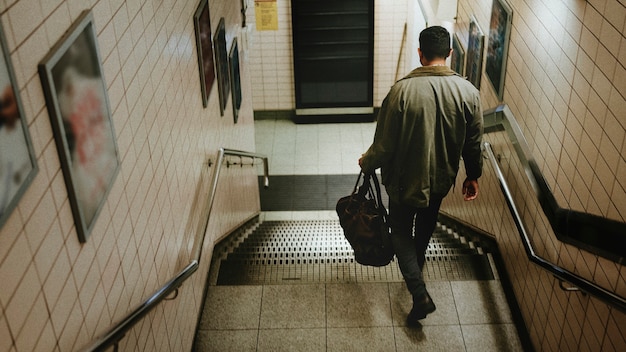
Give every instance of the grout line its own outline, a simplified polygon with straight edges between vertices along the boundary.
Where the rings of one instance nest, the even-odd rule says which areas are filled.
[[[264,299],[263,300],[265,289],[265,285],[261,285],[261,299],[259,311],[259,316],[257,329],[256,350],[257,351],[258,351],[260,346],[259,347],[260,339],[261,327],[262,315]]]

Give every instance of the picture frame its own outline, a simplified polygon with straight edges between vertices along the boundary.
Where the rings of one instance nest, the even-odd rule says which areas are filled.
[[[38,65],[40,77],[62,168],[77,232],[80,242],[86,242],[94,226],[119,171],[120,163],[106,87],[92,14],[91,10],[85,10],[51,49]]]
[[[214,36],[215,54],[215,58],[218,84],[220,112],[221,116],[223,116],[228,100],[230,89],[230,85],[228,61],[228,57],[225,27],[225,20],[223,16],[219,22]]]
[[[194,26],[196,38],[196,44],[198,60],[201,88],[203,107],[207,108],[208,100],[215,78],[215,73],[212,37],[208,0],[201,0],[194,14]]]
[[[0,25],[0,45],[2,49],[2,55],[0,55],[0,229],[4,225],[37,174],[39,170],[28,127],[19,91],[4,32]]]
[[[452,49],[453,49],[450,60],[450,65],[451,69],[458,73],[459,75],[464,76],[465,72],[465,50],[457,34],[455,33],[452,39]]]
[[[465,73],[469,81],[478,89],[480,89],[482,72],[484,47],[484,34],[477,22],[475,17],[472,15],[470,19],[469,28],[469,34],[467,50],[466,66]]]
[[[503,0],[494,0],[493,2],[490,23],[490,27],[486,58],[485,69],[486,74],[500,101],[503,99],[506,67],[506,62],[508,54],[508,47],[512,22],[512,8]]]
[[[238,121],[239,111],[241,107],[242,99],[241,85],[240,74],[240,65],[238,43],[237,38],[234,38],[231,47],[229,55],[229,62],[230,72],[231,86],[232,100],[234,121],[235,125]]]
[[[244,28],[247,26],[247,18],[246,14],[248,7],[248,0],[241,0],[241,12],[242,20],[241,27]]]

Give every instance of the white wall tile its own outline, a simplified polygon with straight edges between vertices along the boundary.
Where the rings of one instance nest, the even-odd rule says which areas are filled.
[[[504,102],[508,104],[523,129],[537,161],[562,206],[624,221],[624,188],[620,180],[621,167],[624,163],[625,126],[618,117],[620,109],[626,109],[623,93],[622,56],[624,3],[616,0],[577,2],[509,0],[514,12],[514,22],[510,45]],[[569,305],[567,309],[582,309],[573,316],[573,328],[567,331],[557,328],[551,333],[561,340],[577,332],[593,312]],[[522,303],[522,315],[533,318],[528,327],[531,332],[542,330],[543,310],[530,304]],[[543,222],[540,207],[525,197],[519,200],[525,206],[524,218],[529,224]],[[534,238],[537,248],[549,248],[558,242],[549,229],[537,227],[531,231],[540,235]],[[459,21],[482,11],[482,7],[467,0],[459,1]],[[612,326],[598,334],[618,347],[625,343]],[[526,272],[528,259],[524,255],[510,257],[507,266]],[[455,205],[451,209],[463,218],[482,223],[453,198],[450,203]],[[537,291],[532,282],[514,280],[516,292]],[[531,334],[534,346],[546,346],[547,338],[540,334]],[[480,90],[483,103],[490,104],[492,100],[489,86]],[[498,242],[516,242],[514,238],[508,240],[509,228],[503,228]],[[497,191],[497,184],[490,185],[488,177],[480,189]],[[569,248],[576,259],[589,253],[575,248]],[[593,280],[594,270],[589,269],[580,273]],[[480,24],[487,28],[488,18],[477,15]],[[547,289],[537,297],[556,294],[557,290]],[[525,175],[511,176],[518,183],[523,183]],[[575,259],[564,264],[568,268],[578,265]],[[539,50],[532,36],[536,36],[542,46]],[[496,148],[507,148],[503,142],[495,143]],[[564,318],[556,318],[555,324],[563,324]],[[549,274],[539,272],[542,281]],[[545,112],[551,106],[555,109],[552,113]],[[526,296],[518,297],[521,301],[526,302]],[[604,311],[603,319],[607,319],[608,312]],[[618,280],[615,275],[607,281]],[[544,4],[549,11],[541,10]],[[519,187],[523,195],[525,188]]]
[[[25,348],[51,341],[57,341],[62,350],[77,350],[123,315],[140,299],[178,270],[178,259],[190,207],[187,196],[193,194],[199,181],[200,165],[222,145],[247,147],[253,138],[252,110],[289,110],[294,108],[290,14],[287,0],[279,0],[280,31],[251,34],[244,93],[245,106],[238,125],[232,125],[231,98],[224,115],[220,117],[215,84],[206,110],[200,101],[195,42],[191,19],[198,1],[110,1],[58,0],[42,4],[33,0],[12,1],[2,19],[41,171],[6,224],[0,230],[0,304],[6,313],[0,320],[0,349],[18,350],[3,338],[8,326],[19,331],[17,345]],[[557,187],[572,207],[623,219],[626,196],[623,184],[626,124],[621,117],[626,110],[624,65],[626,61],[625,16],[624,3],[613,0],[582,2],[543,1],[541,13],[533,14],[535,1],[509,0],[516,12],[504,101],[512,105],[534,149],[552,183],[562,180]],[[84,9],[93,7],[120,153],[122,168],[94,235],[85,245],[78,242],[60,166],[49,119],[36,66],[63,31]],[[125,345],[134,346],[146,340],[147,328],[152,326],[155,344],[190,349],[203,283],[198,275],[178,299],[150,318],[128,337]],[[395,78],[403,25],[407,18],[407,0],[396,0],[376,8],[375,106],[379,104]],[[257,209],[248,203],[254,192],[218,202],[210,232],[219,237]],[[460,0],[458,21],[464,24],[473,13],[486,31],[492,1]],[[231,39],[239,20],[238,1],[210,1],[212,25],[222,16],[226,16]],[[354,171],[358,166],[336,169],[344,159],[357,159],[363,150],[332,154],[336,162],[324,164],[321,147],[319,172],[337,173]],[[241,176],[256,180],[256,171],[236,173],[231,171],[224,176],[227,189],[235,188]],[[273,172],[299,173],[292,161],[271,160]],[[487,105],[496,102],[484,76],[482,94]],[[50,319],[40,314],[43,300],[51,313]],[[479,224],[498,228],[485,219],[472,217]],[[546,105],[556,112],[541,113]],[[247,20],[253,24],[252,6]],[[551,249],[551,239],[541,245]]]
[[[198,73],[193,27],[190,19],[197,5],[196,1],[175,2],[109,1],[60,0],[45,3],[43,9],[37,1],[20,0],[10,7],[3,20],[19,83],[29,128],[39,163],[40,171],[15,211],[0,231],[0,268],[3,284],[0,293],[4,326],[12,326],[17,337],[20,325],[29,325],[28,334],[19,334],[15,348],[33,349],[38,339],[25,337],[44,335],[38,346],[51,346],[45,342],[56,341],[62,350],[77,350],[120,318],[178,270],[179,253],[183,245],[180,240],[172,241],[184,228],[189,210],[189,199],[180,195],[192,195],[198,182],[198,170],[206,160],[207,153],[214,154],[220,145],[249,150],[252,119],[249,82],[243,81],[245,103],[237,127],[233,125],[229,101],[224,118],[219,118],[216,87],[210,97],[209,106],[204,110],[199,95]],[[78,242],[71,211],[36,65],[82,11],[89,8],[93,10],[117,138],[122,166],[109,199],[98,219],[91,238],[84,245]],[[236,198],[237,206],[231,201],[226,209],[241,208],[234,214],[221,214],[220,203],[216,202],[217,221],[210,233],[225,233],[257,210],[252,190]],[[160,315],[159,320],[181,319],[192,324],[197,320],[198,304],[204,281],[194,278],[186,297],[174,305],[185,303],[175,316]],[[227,24],[239,21],[238,2],[211,2],[211,17],[228,16]],[[244,187],[255,187],[256,173],[252,170],[223,177],[223,183],[245,183]],[[193,336],[193,329],[179,324],[187,332],[183,334],[159,333],[174,336],[171,345],[189,349]],[[44,300],[52,315],[31,325],[31,307],[41,314],[40,303]],[[158,321],[145,325],[172,329],[175,324]],[[155,263],[164,268],[163,275],[156,277]],[[32,294],[13,295],[27,288]],[[238,33],[229,27],[229,40]],[[30,299],[39,292],[43,292],[39,300]],[[129,333],[130,340],[138,336]],[[243,66],[243,77],[248,70]],[[200,150],[191,152],[196,145]]]

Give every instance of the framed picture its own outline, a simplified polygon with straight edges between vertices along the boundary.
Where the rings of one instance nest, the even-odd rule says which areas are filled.
[[[248,6],[248,0],[241,0],[241,7],[242,21],[242,25],[241,23],[242,28],[245,28],[247,24],[246,19],[247,21],[246,14]]]
[[[463,47],[457,34],[455,33],[452,39],[452,49],[453,49],[451,57],[451,69],[458,73],[458,74],[462,76],[464,75],[465,61],[465,51]]]
[[[224,111],[227,103],[230,89],[227,46],[225,32],[225,19],[222,17],[219,22],[214,38],[215,50],[215,57],[217,74],[220,108],[220,112],[223,117]]]
[[[0,44],[2,48],[2,55],[0,55],[0,229],[17,205],[22,196],[38,172],[38,168],[27,125],[21,100],[4,34],[0,25]]]
[[[512,22],[512,11],[510,6],[503,0],[494,0],[493,2],[491,15],[489,37],[487,48],[485,71],[497,95],[499,100],[503,100],[505,74],[506,68],[506,63],[510,33]]]
[[[196,41],[198,61],[203,105],[206,108],[208,102],[208,98],[215,79],[215,73],[213,55],[213,49],[208,0],[201,0],[201,1],[194,15],[194,25],[196,37]]]
[[[82,243],[87,240],[119,170],[119,159],[99,50],[97,44],[92,12],[86,9],[39,64],[39,72],[67,189],[79,239]]]
[[[234,119],[234,123],[237,123],[242,100],[241,86],[240,75],[240,69],[239,54],[237,38],[234,38],[231,47],[229,55],[230,76],[231,82],[231,86],[233,101],[232,100]]]
[[[484,35],[477,22],[474,16],[471,15],[469,27],[469,36],[467,49],[466,68],[465,73],[467,76],[469,81],[478,89],[480,89],[482,70],[482,66],[484,47]]]

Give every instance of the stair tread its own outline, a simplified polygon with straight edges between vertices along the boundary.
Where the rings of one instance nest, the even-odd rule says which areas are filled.
[[[223,246],[217,245],[215,249],[220,255],[213,258],[219,261],[217,279],[217,284],[244,284],[277,283],[296,280],[301,282],[376,281],[403,281],[396,262],[381,268],[365,267],[355,262],[352,249],[344,236],[338,220],[292,220],[290,221],[268,221],[260,223],[240,238],[234,239]],[[455,233],[440,226],[434,233],[426,253],[426,262],[424,274],[426,280],[453,279],[494,279],[489,256],[476,244]]]

